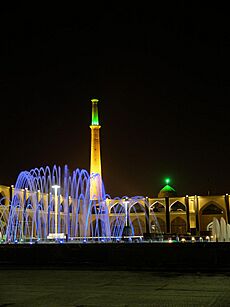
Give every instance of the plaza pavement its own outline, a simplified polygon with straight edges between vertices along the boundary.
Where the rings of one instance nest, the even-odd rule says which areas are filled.
[[[221,306],[225,307],[230,306],[230,273],[218,273],[220,274],[195,272],[193,273],[174,273],[143,271],[73,270],[64,268],[56,269],[10,269],[0,269],[0,307],[13,306],[34,307],[38,306],[47,307],[52,306],[56,307],[79,306],[171,306]]]

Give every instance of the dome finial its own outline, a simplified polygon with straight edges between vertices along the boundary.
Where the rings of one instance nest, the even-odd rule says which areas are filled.
[[[165,183],[168,185],[170,182],[170,178],[165,178]]]

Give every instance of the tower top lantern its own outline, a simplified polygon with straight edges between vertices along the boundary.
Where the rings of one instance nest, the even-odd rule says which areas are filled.
[[[91,99],[92,105],[92,120],[91,125],[94,126],[99,126],[99,122],[98,109],[98,105],[97,105],[99,100],[97,99]]]

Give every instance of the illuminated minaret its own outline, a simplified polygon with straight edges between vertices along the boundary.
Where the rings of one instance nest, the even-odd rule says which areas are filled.
[[[102,196],[102,191],[101,170],[101,165],[100,144],[100,129],[98,113],[98,100],[96,99],[92,99],[92,121],[90,126],[91,130],[91,151],[90,172],[91,177],[90,182],[90,199],[100,199]],[[97,174],[100,176],[92,176],[92,174]]]

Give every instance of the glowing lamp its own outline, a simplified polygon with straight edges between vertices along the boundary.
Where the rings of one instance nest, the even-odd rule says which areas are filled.
[[[165,181],[166,184],[169,184],[170,182],[170,178],[166,178]]]
[[[58,185],[53,185],[52,188],[57,189],[61,187]]]
[[[99,125],[98,109],[97,105],[98,101],[98,99],[91,99],[92,105],[92,123],[90,124],[95,125]]]

